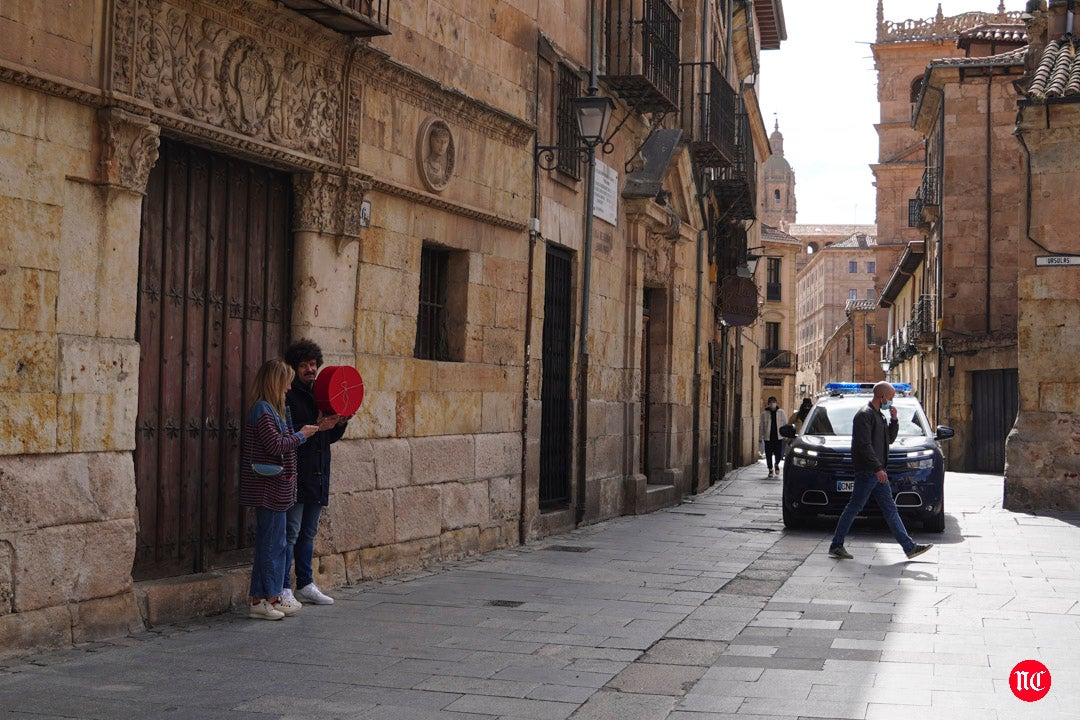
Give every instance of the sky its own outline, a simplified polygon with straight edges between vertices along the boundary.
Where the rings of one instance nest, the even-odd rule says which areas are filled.
[[[762,51],[759,93],[760,108],[770,134],[777,120],[784,139],[785,156],[796,174],[797,224],[871,224],[875,222],[875,191],[869,165],[877,160],[877,134],[873,126],[880,117],[876,96],[876,78],[870,45],[875,40],[877,0],[786,0],[783,4],[788,38],[779,49]],[[930,19],[936,15],[939,0],[884,0],[885,20]],[[997,12],[999,0],[940,0],[943,14],[948,17],[971,11]],[[1006,0],[1006,11],[1023,10],[1024,0]]]

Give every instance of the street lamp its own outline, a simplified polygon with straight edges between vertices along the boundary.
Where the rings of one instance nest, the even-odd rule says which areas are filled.
[[[614,102],[609,97],[590,94],[585,96],[577,97],[570,100],[574,113],[581,145],[577,146],[536,146],[535,161],[542,170],[552,170],[559,166],[559,153],[578,153],[582,160],[590,163],[590,173],[588,182],[592,182],[592,164],[595,158],[595,148],[599,145],[607,143],[606,136],[614,108]],[[587,195],[591,204],[591,193],[587,190]]]
[[[880,365],[883,372],[886,380],[888,380],[892,364],[890,358],[881,358]]]
[[[753,250],[761,250],[765,248],[765,246],[755,246],[747,249],[747,253],[745,259],[746,277],[753,277],[759,262],[762,256],[754,253]],[[738,274],[742,274],[742,268],[739,268]]]
[[[807,386],[804,382],[803,384],[800,384],[800,394],[801,396],[805,396],[807,391]]]

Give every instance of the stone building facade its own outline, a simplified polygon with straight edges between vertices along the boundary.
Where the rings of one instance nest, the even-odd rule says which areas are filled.
[[[822,382],[875,382],[881,379],[875,324],[878,307],[877,300],[849,300],[845,307],[845,319],[825,341],[818,360]]]
[[[755,343],[759,351],[758,370],[760,386],[759,398],[777,397],[782,408],[789,409],[796,407],[801,400],[795,380],[796,364],[795,342],[796,332],[796,263],[803,246],[799,240],[778,229],[767,225],[762,226],[762,249],[753,252],[760,255],[754,276],[761,299],[761,308],[755,327]],[[766,191],[762,200],[767,206],[770,196]]]
[[[744,124],[714,160],[696,153],[705,130],[690,123],[657,168],[637,157],[652,129],[678,130],[687,113],[672,88],[645,88],[639,68],[621,69],[618,38],[602,43],[599,91],[615,99],[619,130],[601,150],[600,200],[586,208],[586,175],[541,169],[534,145],[577,145],[576,134],[562,135],[565,103],[591,83],[588,4],[566,0],[523,12],[514,1],[487,0],[481,13],[390,2],[326,3],[332,13],[305,15],[312,3],[263,0],[115,0],[75,5],[67,14],[22,4],[0,10],[5,40],[0,47],[0,221],[7,235],[0,251],[0,336],[4,340],[0,464],[0,641],[4,653],[118,635],[140,625],[224,610],[245,598],[253,517],[235,503],[237,451],[252,372],[296,337],[319,341],[329,363],[354,365],[365,379],[365,402],[335,450],[331,500],[317,542],[317,581],[330,587],[514,544],[587,523],[676,501],[715,478],[717,437],[731,437],[719,464],[751,460],[752,362],[740,332],[716,328],[718,287],[733,258],[759,242],[750,217],[732,218],[724,191],[701,192],[702,170],[709,169],[756,214],[756,178],[737,176],[734,152],[747,152],[755,169],[770,151],[752,86],[758,51],[778,46],[784,35],[781,3],[708,3],[708,16],[656,0],[678,18],[675,61],[710,64],[736,93]],[[748,399],[717,411],[713,387]]]
[[[826,374],[827,370],[821,363],[827,342],[848,319],[848,304],[853,301],[875,301],[878,297],[876,278],[878,274],[879,252],[875,237],[861,233],[855,233],[842,240],[828,245],[809,255],[809,261],[798,271],[796,297],[798,371],[795,382],[807,385],[810,394],[820,391],[824,384],[835,379]],[[875,341],[881,330],[880,322],[871,319],[867,324],[873,327],[871,339]],[[876,371],[867,367],[872,376],[858,378],[859,382],[882,378],[879,366]]]
[[[926,160],[922,183],[914,196],[912,222],[926,238],[922,261],[906,282],[920,284],[921,291],[894,303],[892,328],[882,357],[894,365],[915,364],[919,368],[915,385],[933,421],[953,427],[957,438],[946,447],[950,469],[1001,473],[1005,458],[1005,439],[1016,415],[1016,248],[1020,233],[1015,206],[1019,193],[1021,155],[1012,136],[1015,117],[1016,98],[1012,83],[1023,70],[1024,28],[1003,14],[987,17],[960,16],[978,24],[966,28],[958,22],[957,49],[966,55],[935,60],[927,65],[913,120],[913,128],[925,138]]]
[[[777,119],[774,123],[774,129],[769,138],[771,154],[765,161],[762,171],[762,223],[787,233],[790,226],[795,223],[797,214],[797,205],[795,187],[795,174],[790,164],[784,156],[784,139]]]
[[[1080,283],[1076,275],[1080,258],[1080,239],[1075,231],[1075,212],[1071,202],[1080,174],[1080,87],[1071,80],[1078,72],[1075,32],[1066,2],[1039,3],[1031,12],[1027,30],[1031,39],[1016,130],[1023,158],[1018,171],[1021,197],[1031,197],[1030,205],[1019,203],[1022,222],[1017,254],[1019,413],[1006,444],[1004,507],[1020,511],[1080,509],[1080,429],[1077,424],[1080,407],[1080,365],[1071,359],[1080,355]]]

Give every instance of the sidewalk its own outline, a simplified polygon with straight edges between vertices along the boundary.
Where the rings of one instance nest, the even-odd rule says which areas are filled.
[[[884,528],[857,524],[846,545],[857,559],[839,562],[826,556],[832,521],[806,531],[785,532],[780,522],[779,483],[759,464],[738,470],[690,502],[645,516],[621,518],[529,545],[437,567],[405,577],[336,590],[334,606],[306,606],[298,616],[277,622],[254,621],[238,614],[161,628],[109,643],[0,663],[0,718],[356,719],[401,720],[615,720],[794,720],[798,718],[943,719],[1076,718],[1080,697],[1080,516],[1028,516],[1001,511],[1001,477],[948,474],[946,532],[936,537],[911,528],[917,541],[937,543],[929,554],[909,562]],[[1025,658],[1042,661],[1052,673],[1052,689],[1042,701],[1024,704],[1008,688],[1011,668]]]

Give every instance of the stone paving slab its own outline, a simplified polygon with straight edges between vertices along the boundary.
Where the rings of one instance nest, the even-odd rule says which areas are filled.
[[[810,718],[885,720],[1076,718],[1080,695],[1080,515],[1028,515],[1001,510],[1001,477],[948,474],[949,516],[945,533],[935,537],[910,528],[917,541],[936,543],[934,551],[908,562],[883,526],[857,523],[847,545],[857,559],[841,562],[826,556],[832,521],[795,532],[783,531],[779,515],[779,485],[760,464],[736,471],[708,491],[677,506],[645,516],[612,520],[528,545],[335,591],[335,606],[306,606],[299,616],[275,623],[249,621],[239,613],[173,625],[64,651],[0,661],[0,717],[92,719],[182,717],[186,720],[248,719],[475,720],[798,720]],[[1022,703],[1009,691],[1009,673],[1017,661],[1031,658],[1047,664],[1054,680],[1050,693],[1038,703]]]

